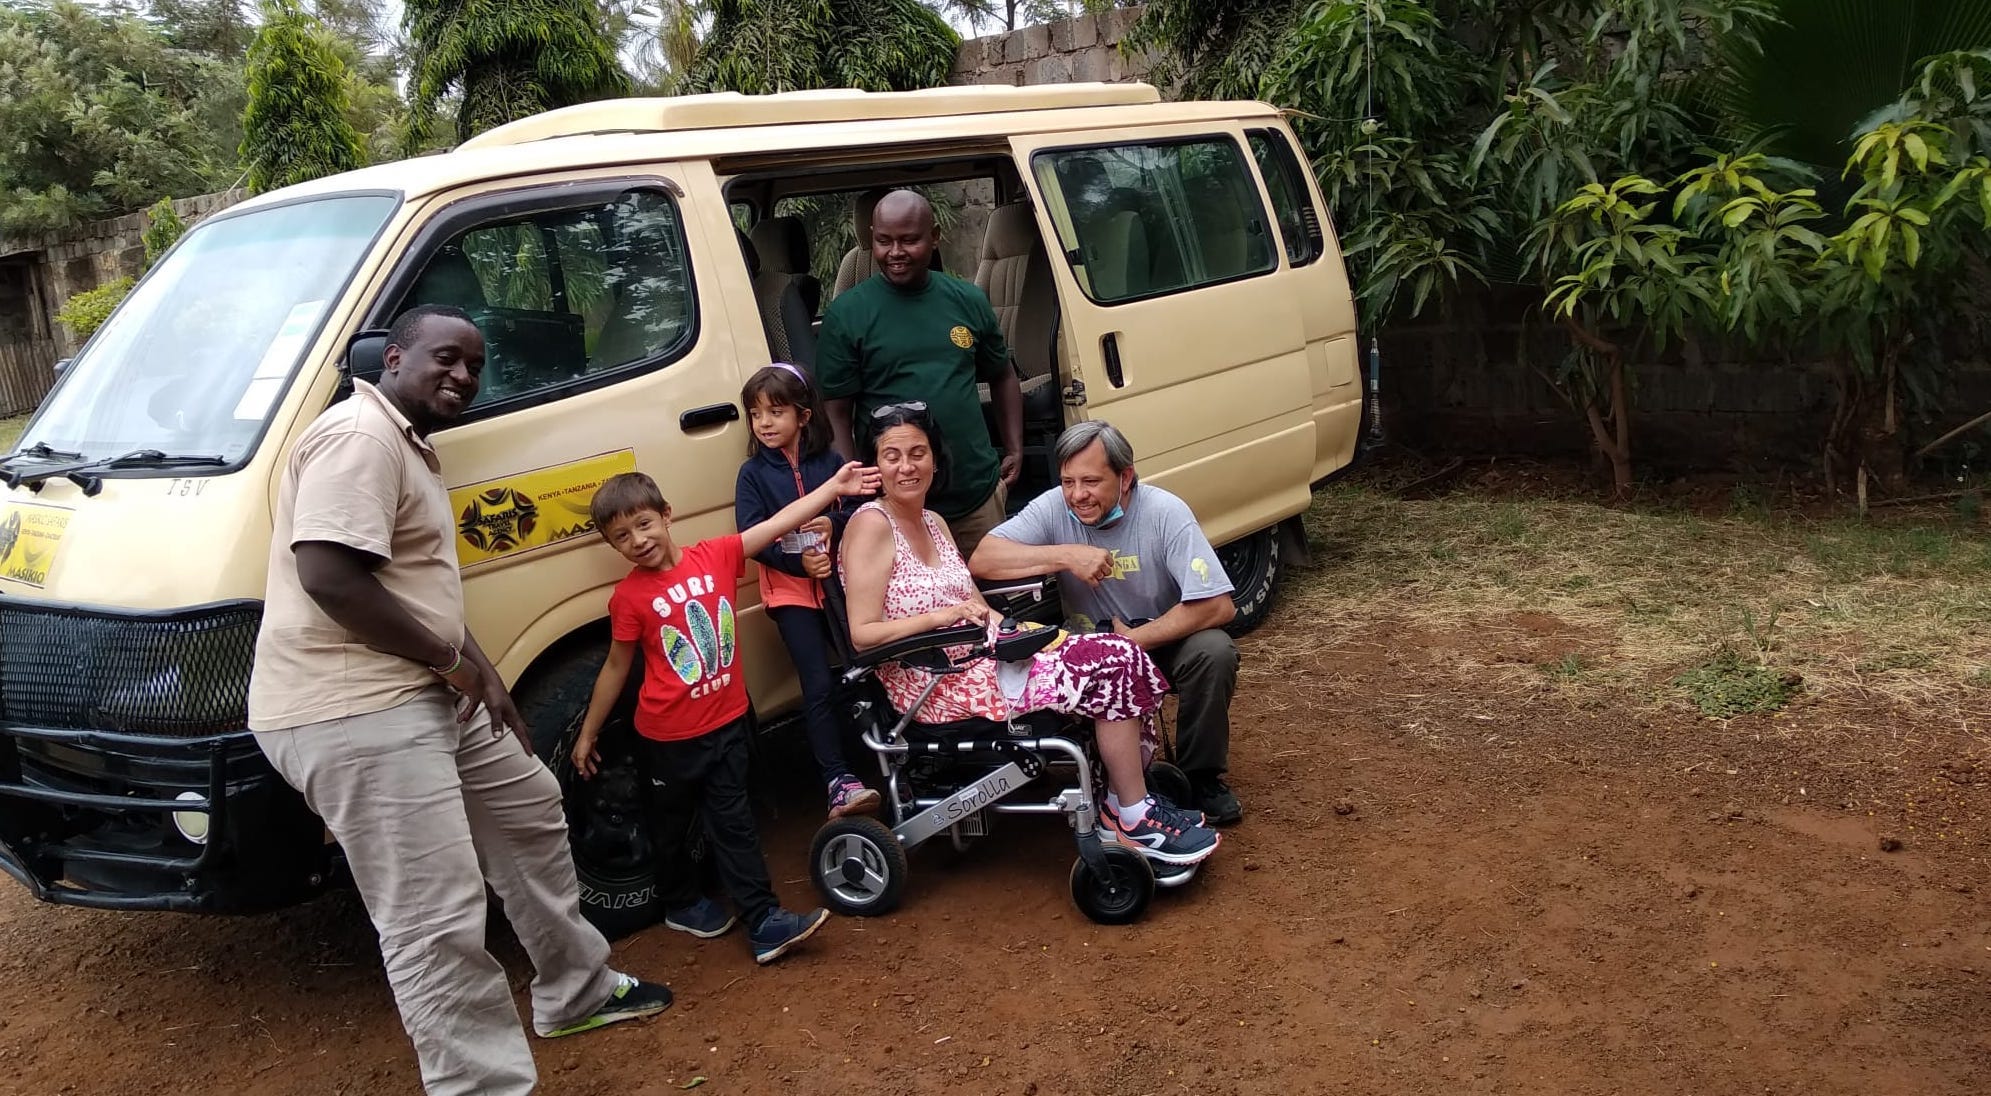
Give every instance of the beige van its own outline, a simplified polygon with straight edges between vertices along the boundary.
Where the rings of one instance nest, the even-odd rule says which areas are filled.
[[[198,225],[158,264],[74,360],[0,469],[0,865],[47,901],[94,907],[248,911],[292,903],[339,882],[340,862],[316,820],[270,771],[244,729],[244,703],[279,471],[293,438],[379,362],[384,327],[407,306],[440,301],[469,309],[489,341],[484,390],[463,421],[435,437],[452,490],[472,629],[509,681],[548,756],[581,711],[604,643],[607,593],[626,565],[591,533],[586,501],[606,476],[640,467],[661,482],[688,537],[729,532],[736,471],[749,446],[737,394],[745,377],[775,357],[807,359],[821,310],[865,256],[843,254],[853,197],[876,186],[918,186],[941,202],[953,272],[987,289],[1008,331],[1026,395],[1029,455],[1017,505],[1052,481],[1045,452],[1060,428],[1083,417],[1108,417],[1135,442],[1144,475],[1186,498],[1226,557],[1246,625],[1263,616],[1313,485],[1351,461],[1362,408],[1350,290],[1319,194],[1282,116],[1259,102],[1167,103],[1145,84],[620,100],[570,107],[491,130],[454,151],[318,180],[252,199]],[[577,856],[596,917],[647,901],[619,826],[634,792],[607,780],[573,793]],[[765,721],[791,710],[799,693],[773,627],[751,606],[738,623],[756,709]]]

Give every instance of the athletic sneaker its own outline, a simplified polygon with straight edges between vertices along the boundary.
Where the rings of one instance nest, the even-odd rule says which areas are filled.
[[[1215,830],[1196,823],[1194,816],[1175,808],[1157,802],[1150,796],[1146,815],[1132,826],[1122,826],[1116,811],[1109,809],[1102,811],[1103,830],[1109,839],[1143,853],[1151,859],[1171,864],[1196,864],[1211,855],[1221,842],[1221,836]]]
[[[579,1022],[539,1033],[543,1038],[557,1038],[577,1034],[620,1022],[653,1016],[670,1008],[673,1002],[673,992],[665,985],[643,981],[626,974],[620,974],[618,984],[607,1002],[589,1016]]]
[[[852,774],[845,773],[829,784],[829,818],[834,819],[854,814],[876,813],[881,802],[880,793],[864,784]]]
[[[1239,822],[1242,816],[1241,804],[1220,774],[1196,774],[1191,777],[1197,804],[1211,823],[1218,825],[1230,825]]]
[[[1203,811],[1187,808],[1160,793],[1150,789],[1148,797],[1156,803],[1182,813],[1194,821],[1196,825],[1208,827],[1209,823]]]
[[[778,960],[790,950],[807,939],[826,923],[830,916],[828,910],[819,908],[807,914],[800,914],[777,907],[763,916],[759,924],[750,929],[749,938],[753,948],[756,962],[764,965]]]
[[[705,896],[693,905],[679,910],[667,911],[664,921],[666,927],[704,939],[714,938],[723,935],[732,929],[736,923],[736,918],[717,902]]]

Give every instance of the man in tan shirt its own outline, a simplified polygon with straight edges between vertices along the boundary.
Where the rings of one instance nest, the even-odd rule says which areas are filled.
[[[481,333],[461,309],[430,305],[408,311],[393,325],[379,387],[355,381],[353,397],[328,409],[305,431],[290,456],[279,494],[264,613],[250,690],[250,724],[271,764],[301,793],[338,839],[380,938],[386,971],[431,1096],[529,1094],[537,1078],[502,966],[485,948],[488,880],[536,969],[531,992],[536,1032],[550,1038],[661,1012],[672,1003],[669,989],[610,970],[605,938],[582,919],[558,782],[533,753],[527,729],[495,668],[467,632],[451,510],[430,433],[458,417],[476,397],[485,354]]]

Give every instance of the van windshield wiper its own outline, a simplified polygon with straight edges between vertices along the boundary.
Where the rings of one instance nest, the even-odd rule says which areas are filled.
[[[157,449],[140,449],[118,456],[86,464],[80,470],[92,470],[147,466],[203,465],[222,466],[228,463],[226,458],[213,454],[169,454]]]
[[[190,465],[223,466],[229,463],[225,457],[212,454],[170,454],[157,449],[139,449],[110,458],[82,461],[38,470],[25,474],[8,474],[9,486],[26,485],[36,490],[47,480],[59,476],[67,478],[78,485],[87,497],[98,493],[103,485],[100,472],[133,467],[157,467]]]
[[[32,445],[8,454],[0,460],[0,482],[10,489],[24,482],[25,478],[11,471],[9,466],[16,460],[22,458],[35,458],[47,461],[81,459],[81,453],[53,448],[45,442],[38,442]]]

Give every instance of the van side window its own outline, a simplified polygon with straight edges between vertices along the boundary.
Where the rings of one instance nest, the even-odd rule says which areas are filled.
[[[1043,191],[1061,197],[1066,217],[1055,217],[1065,254],[1089,297],[1103,303],[1143,299],[1264,273],[1276,264],[1260,196],[1237,144],[1225,136],[1178,141],[1039,152],[1032,165]]]
[[[1296,267],[1309,264],[1324,252],[1325,244],[1320,215],[1312,203],[1303,168],[1288,139],[1276,130],[1257,129],[1249,132],[1248,138],[1266,185],[1285,246],[1289,264]]]
[[[680,213],[668,193],[631,189],[605,204],[541,211],[512,219],[477,225],[454,236],[431,256],[398,312],[419,304],[440,303],[465,308],[485,336],[487,359],[477,407],[532,394],[551,395],[555,390],[627,366],[668,362],[686,351],[694,328],[695,308]]]

